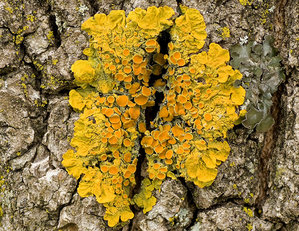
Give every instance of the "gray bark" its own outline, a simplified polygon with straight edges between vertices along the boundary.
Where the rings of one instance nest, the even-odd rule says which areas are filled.
[[[96,230],[162,230],[251,230],[299,230],[299,158],[298,154],[299,128],[299,97],[298,78],[299,56],[299,0],[254,0],[253,6],[242,6],[238,0],[185,0],[181,1],[143,0],[84,0],[54,1],[28,0],[24,1],[10,0],[0,0],[0,204],[4,214],[0,218],[0,231],[21,230]],[[246,36],[260,43],[265,35],[272,34],[275,40],[275,46],[279,52],[286,77],[286,81],[280,85],[273,97],[273,105],[271,110],[275,123],[270,130],[265,133],[250,132],[242,126],[238,126],[229,133],[228,141],[232,149],[229,158],[220,166],[218,175],[214,183],[209,187],[201,189],[188,182],[166,180],[157,196],[157,203],[153,210],[144,215],[141,211],[136,211],[134,219],[124,227],[109,228],[103,219],[104,209],[93,197],[80,198],[76,190],[78,185],[75,179],[66,172],[61,163],[63,154],[69,147],[69,141],[72,136],[74,122],[79,117],[68,104],[68,91],[74,87],[72,74],[70,68],[74,61],[85,58],[81,51],[88,46],[88,35],[80,30],[81,23],[97,12],[108,13],[113,9],[123,9],[127,13],[138,7],[159,6],[168,5],[176,9],[179,2],[197,9],[203,14],[207,27],[208,37],[206,43],[215,42],[228,49]],[[227,38],[222,38],[219,28],[229,27],[231,36]]]

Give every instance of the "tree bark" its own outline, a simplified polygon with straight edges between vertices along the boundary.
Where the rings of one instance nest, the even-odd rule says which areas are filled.
[[[299,0],[253,0],[249,1],[229,0],[121,0],[68,0],[45,1],[35,0],[0,0],[0,208],[0,231],[18,230],[78,230],[82,231],[91,230],[157,230],[284,230],[288,231],[299,230],[299,150],[299,97],[298,78],[299,56]],[[286,78],[272,97],[273,104],[270,112],[275,121],[274,125],[265,133],[250,131],[240,124],[228,133],[228,141],[232,150],[227,160],[221,165],[215,182],[210,187],[200,188],[189,182],[166,180],[157,194],[157,203],[151,212],[135,211],[135,217],[123,227],[109,228],[103,217],[105,210],[101,204],[97,203],[94,197],[80,198],[77,192],[78,182],[67,173],[61,163],[63,155],[69,147],[69,142],[73,133],[74,124],[79,115],[68,105],[68,91],[74,87],[71,66],[77,59],[84,59],[83,49],[88,47],[88,35],[80,29],[81,24],[96,13],[107,13],[115,9],[125,10],[126,14],[138,7],[160,6],[167,5],[177,10],[179,4],[198,9],[204,17],[207,28],[208,37],[205,44],[215,42],[228,49],[247,37],[257,43],[262,43],[264,37],[269,34],[274,37],[275,45],[282,59],[281,64]],[[224,26],[230,29],[230,37],[222,34]]]

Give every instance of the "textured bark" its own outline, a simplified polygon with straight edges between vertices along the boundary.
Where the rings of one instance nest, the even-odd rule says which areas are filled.
[[[299,144],[299,90],[298,86],[299,48],[299,0],[254,0],[251,7],[241,5],[238,0],[122,0],[46,0],[0,0],[0,204],[4,214],[0,218],[0,230],[70,230],[129,230],[193,230],[299,230]],[[265,35],[272,34],[281,57],[286,78],[273,97],[272,114],[275,120],[273,127],[266,133],[250,132],[240,124],[228,133],[228,141],[232,149],[229,159],[221,165],[215,182],[209,187],[201,189],[189,182],[168,180],[163,183],[161,191],[157,193],[157,203],[153,210],[144,215],[140,210],[135,210],[135,217],[127,226],[111,229],[103,219],[104,209],[93,197],[81,198],[77,193],[77,181],[66,172],[61,163],[63,154],[69,147],[69,141],[72,136],[74,123],[79,117],[68,104],[68,91],[74,87],[70,67],[75,60],[83,59],[82,50],[88,46],[88,35],[80,30],[81,23],[97,12],[108,13],[113,9],[123,9],[127,13],[137,7],[159,6],[167,5],[177,9],[179,3],[198,9],[203,14],[207,27],[208,37],[206,43],[215,42],[228,49],[246,36],[260,43]],[[223,27],[229,27],[231,36],[225,39],[220,32]]]

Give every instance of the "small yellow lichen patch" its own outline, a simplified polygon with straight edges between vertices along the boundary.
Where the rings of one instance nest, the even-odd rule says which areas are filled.
[[[248,0],[239,0],[240,4],[244,6],[249,5],[251,5],[253,1],[253,0],[252,1]]]
[[[230,31],[228,27],[224,27],[220,29],[222,39],[223,38],[229,38],[230,36]]]

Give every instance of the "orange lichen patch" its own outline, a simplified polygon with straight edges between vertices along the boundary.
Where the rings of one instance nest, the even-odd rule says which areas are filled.
[[[115,71],[116,70],[116,66],[112,64],[112,65],[109,66],[109,68],[111,71]]]
[[[204,103],[200,102],[198,105],[199,108],[203,108],[204,107]]]
[[[181,53],[177,51],[178,52],[174,52],[173,55],[173,57],[177,60],[179,60],[181,57]]]
[[[167,165],[171,165],[173,163],[172,159],[166,159],[165,162]]]
[[[165,155],[165,156],[167,159],[171,159],[173,155],[173,151],[172,150],[168,150]]]
[[[132,157],[131,153],[127,153],[125,154],[124,155],[124,160],[128,163],[132,162],[131,161],[131,157]]]
[[[113,129],[117,130],[117,129],[121,128],[122,125],[121,122],[117,122],[119,123],[114,123],[111,125]],[[118,136],[118,138],[119,138],[119,137]]]
[[[133,83],[129,91],[129,92],[131,95],[135,95],[137,91],[138,91],[140,87],[140,83],[136,82],[134,83]]]
[[[117,138],[121,138],[121,137],[123,134],[122,130],[116,130],[115,133],[114,133]]]
[[[110,144],[116,144],[118,141],[116,137],[114,136],[113,136],[109,138],[108,141]]]
[[[107,138],[103,138],[101,139],[102,143],[107,143],[108,141],[108,139]]]
[[[158,136],[158,140],[162,143],[170,138],[169,133],[168,135],[168,131],[162,131],[164,132],[160,132]]]
[[[135,99],[134,99],[136,104],[141,106],[146,104],[148,101],[148,97],[147,97],[143,95],[137,95],[139,96],[135,97]]]
[[[116,99],[116,103],[121,107],[124,107],[128,105],[129,97],[126,95],[120,95],[122,96],[118,96]]]
[[[124,176],[125,178],[129,178],[130,177],[132,173],[128,170],[126,172],[125,170]]]
[[[100,168],[103,173],[109,172],[107,171],[109,170],[108,166],[104,165],[103,164]]]
[[[134,54],[133,61],[133,62],[137,64],[141,64],[143,60],[143,57],[141,55],[137,54],[135,56]]]
[[[185,142],[184,144],[183,142],[183,148],[186,152],[186,150],[189,151],[189,149],[191,146],[191,145]]]
[[[111,116],[109,119],[110,122],[112,123],[116,123],[120,122],[120,116],[115,114],[116,115]]]
[[[155,147],[154,150],[157,154],[158,152],[158,154],[163,152],[164,151],[164,147],[160,145],[159,145]]]
[[[168,73],[170,76],[174,75],[175,71],[175,70],[170,67],[168,69]],[[165,78],[169,76],[165,76],[164,79],[168,79],[167,78]]]
[[[100,157],[102,161],[105,161],[107,159],[107,155],[105,154],[104,154]]]
[[[195,74],[196,70],[195,68],[190,68],[189,71],[191,74]]]
[[[122,65],[125,66],[127,65],[129,61],[125,59],[122,60]]]
[[[151,146],[154,140],[152,136],[145,136],[141,141],[141,145],[146,146],[144,147]]]
[[[162,167],[161,166],[160,171],[165,173],[166,171],[167,173],[167,167]]]
[[[106,99],[105,97],[100,97],[98,98],[97,98],[99,103],[101,104],[105,103]]]
[[[114,151],[116,152],[113,152],[113,157],[117,159],[118,158],[120,157],[120,153],[118,151]]]
[[[124,78],[124,82],[131,82],[133,78],[132,75],[129,75]]]
[[[185,74],[182,76],[182,78],[185,82],[186,81],[190,80],[190,76]]]
[[[165,150],[164,148],[162,153],[159,153],[159,158],[163,160],[163,159],[167,158],[165,156]]]
[[[145,50],[149,53],[153,53],[156,49],[157,48],[146,47]]]
[[[181,126],[175,125],[171,130],[174,136],[177,137],[178,137],[184,134],[184,130],[180,127]]]
[[[168,46],[170,50],[173,50],[174,48],[174,46],[172,42],[168,43]]]
[[[178,102],[179,102],[183,104],[187,102],[187,98],[185,96],[181,95],[179,95],[178,98]]]
[[[120,73],[117,73],[115,76],[115,78],[119,81],[123,81],[125,77],[124,74]]]
[[[211,121],[213,117],[212,116],[210,113],[206,113],[205,115],[204,113],[204,119],[207,121]]]
[[[163,173],[158,173],[157,176],[157,178],[161,180],[165,179],[166,175]]]
[[[144,122],[140,122],[142,123],[139,123],[138,130],[139,128],[139,132],[144,133],[145,133],[147,129],[146,128],[146,124]]]
[[[102,111],[102,113],[108,117],[110,117],[114,114],[114,110],[110,108],[103,108]]]
[[[193,135],[190,133],[186,133],[184,138],[187,140],[192,140],[193,139]]]
[[[160,164],[156,163],[153,165],[153,167],[156,171],[157,170],[160,168]]]
[[[130,181],[128,180],[126,180],[123,182],[124,186],[128,186],[130,183]]]
[[[153,47],[157,46],[157,41],[153,39],[148,40],[145,44],[145,45],[149,47]]]
[[[153,154],[153,152],[154,152],[152,148],[145,148],[145,153],[149,155]]]
[[[121,115],[121,111],[116,107],[113,108],[113,109],[116,114]]]
[[[151,172],[150,171],[149,176],[150,179],[154,179],[155,177],[155,173]]]
[[[132,86],[132,84],[130,83],[125,83],[125,87],[126,89],[130,89]]]
[[[107,98],[107,102],[111,104],[114,103],[115,99],[113,96],[108,96]]]
[[[131,73],[132,69],[130,66],[125,66],[123,70],[124,72],[124,73],[128,74]]]
[[[186,63],[184,59],[179,59],[177,62],[178,65],[180,66],[184,66]]]
[[[190,110],[193,106],[192,103],[188,101],[188,103],[187,101],[184,105],[184,107],[186,110]]]
[[[164,108],[163,106],[159,112],[159,116],[162,118],[167,118],[169,114],[166,106],[164,106]]]
[[[126,48],[126,49],[123,50],[123,55],[125,56],[129,56],[130,54],[130,50]]]
[[[138,76],[141,72],[142,71],[142,67],[140,66],[133,66],[133,71],[134,75]]]
[[[172,64],[177,64],[177,60],[175,59],[173,55],[169,57],[171,58],[169,59]],[[171,73],[171,75],[172,75],[172,74]]]
[[[132,145],[131,141],[129,140],[131,139],[126,139],[128,138],[124,139],[123,143],[124,145],[124,146],[128,147]]]
[[[152,93],[150,88],[145,87],[143,86],[141,91],[142,95],[143,95],[147,97],[149,97],[151,94]]]
[[[132,119],[137,120],[140,115],[140,108],[137,106],[133,107],[132,107],[128,110],[129,112],[129,114]]]
[[[128,169],[131,173],[135,173],[136,171],[136,166],[134,164],[130,164],[128,167]]]
[[[176,153],[180,155],[181,154],[185,153],[184,148],[181,146],[180,145],[176,151]]]
[[[116,175],[118,172],[118,168],[115,166],[111,166],[109,169],[109,173],[112,175]]]

